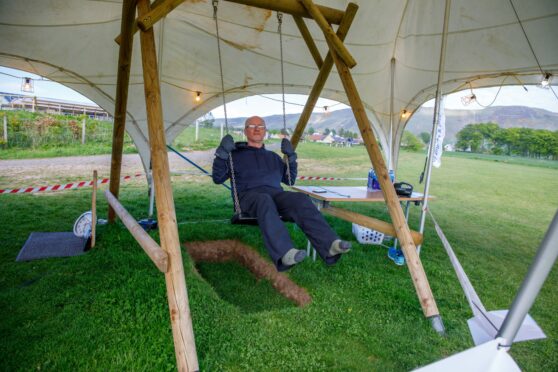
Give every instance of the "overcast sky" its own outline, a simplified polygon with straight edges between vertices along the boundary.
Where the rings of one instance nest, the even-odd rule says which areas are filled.
[[[534,86],[528,86],[526,91],[520,86],[503,87],[496,98],[498,88],[475,89],[474,92],[479,103],[485,106],[490,104],[495,99],[493,106],[521,105],[545,109],[554,112],[558,112],[558,100],[550,89],[544,89]],[[272,94],[268,95],[247,97],[227,104],[227,117],[242,117],[254,115],[265,116],[277,114],[282,114],[281,94]],[[93,104],[87,98],[76,92],[59,84],[49,81],[35,80],[34,95],[47,98],[53,98]],[[21,77],[30,77],[37,80],[41,77],[22,71],[0,67],[0,92],[21,94]],[[461,97],[471,93],[465,90],[448,96],[446,100],[446,109],[483,109],[480,105],[475,102],[465,107],[461,101]],[[286,113],[300,113],[308,96],[302,95],[286,95]],[[319,99],[315,111],[324,112],[324,106],[328,106],[328,110],[336,110],[348,107],[345,105],[331,100]],[[224,116],[222,106],[212,111],[216,119]],[[425,103],[425,106],[433,106],[433,100]],[[553,90],[558,93],[557,87]]]

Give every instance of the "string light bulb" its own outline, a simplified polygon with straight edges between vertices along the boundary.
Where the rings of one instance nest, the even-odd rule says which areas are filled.
[[[405,109],[401,111],[401,117],[402,119],[406,119],[410,117],[410,112]]]
[[[23,79],[22,77],[22,84],[21,89],[23,92],[32,93],[34,92],[33,79],[32,79],[28,77],[24,77]]]
[[[196,102],[200,102],[201,100],[201,93],[202,92],[198,91],[197,90],[195,100]]]
[[[461,96],[461,101],[464,106],[467,106],[476,101],[476,95],[473,93],[470,94],[462,97]]]
[[[542,80],[540,84],[540,87],[544,89],[548,89],[550,85],[550,81],[552,77],[552,74],[548,73],[545,73]]]

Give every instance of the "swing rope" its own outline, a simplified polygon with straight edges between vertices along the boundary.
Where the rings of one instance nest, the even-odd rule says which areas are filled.
[[[229,134],[228,121],[225,92],[224,85],[224,78],[222,62],[222,58],[220,40],[219,26],[218,17],[218,6],[219,0],[212,0],[213,10],[213,16],[215,23],[217,41],[218,57],[220,74],[221,86],[221,90],[225,120],[226,133]],[[229,154],[229,162],[231,173],[231,184],[233,193],[233,197],[235,212],[237,215],[242,213],[236,188],[236,184],[234,166],[232,155],[233,154]]]
[[[224,76],[223,72],[221,51],[220,38],[218,19],[218,4],[219,0],[212,0],[213,8],[213,17],[215,21],[216,32],[217,42],[218,56],[220,73],[221,87],[222,98],[224,111],[225,121],[226,133],[229,134],[228,125],[228,120],[227,113],[225,92],[224,85]]]
[[[212,0],[213,10],[213,16],[215,23],[217,42],[218,55],[221,86],[221,92],[222,96],[225,120],[226,133],[229,134],[228,121],[224,83],[224,79],[220,38],[218,16],[218,6],[219,0]],[[277,12],[280,53],[281,79],[283,115],[283,133],[285,136],[288,134],[286,124],[285,90],[284,77],[283,49],[282,32],[282,23],[283,13]],[[236,182],[233,158],[231,152],[229,155],[229,161],[231,176],[231,182],[235,214],[241,219],[243,218],[236,186]],[[286,166],[287,177],[289,186],[293,185],[291,177],[290,167],[287,156],[285,154],[284,159]]]
[[[283,15],[281,12],[277,12],[278,28],[279,39],[280,55],[281,84],[282,92],[282,98],[283,120],[283,135],[286,136],[288,135],[286,124],[286,118],[285,95],[284,70],[283,46],[282,29],[282,23]],[[291,177],[290,167],[288,157],[284,154],[284,161],[286,165],[286,169],[288,182],[289,187],[293,185]]]

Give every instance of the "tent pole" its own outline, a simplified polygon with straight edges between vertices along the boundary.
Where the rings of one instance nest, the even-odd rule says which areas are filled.
[[[391,72],[391,76],[390,78],[391,82],[390,91],[390,125],[389,142],[389,146],[387,150],[388,162],[388,170],[394,170],[393,161],[393,136],[394,114],[394,88],[395,66],[395,59],[396,58],[392,57],[390,65]]]
[[[406,258],[407,264],[424,315],[431,320],[433,326],[438,333],[444,334],[445,330],[423,267],[418,256],[410,231],[394,188],[391,182],[377,142],[375,138],[363,104],[349,69],[336,54],[332,45],[328,44],[356,120],[372,164],[377,174],[392,221]]]
[[[441,87],[443,79],[445,66],[445,59],[447,40],[447,36],[451,4],[451,0],[446,0],[444,16],[443,31],[442,35],[438,77],[437,84],[435,101],[433,123],[431,135],[430,146],[428,153],[428,158],[425,179],[424,198],[421,211],[419,232],[423,235],[425,225],[426,215],[430,185],[433,158],[433,153],[435,146],[436,133],[439,125],[439,113],[441,97]],[[419,256],[421,247],[420,244],[417,248]]]
[[[525,278],[499,331],[496,337],[502,337],[504,341],[503,347],[510,347],[529,310],[533,304],[538,294],[550,272],[558,256],[558,211],[554,217],[541,244]]]
[[[127,104],[129,79],[133,45],[133,35],[132,26],[135,22],[136,4],[136,0],[124,0],[122,6],[121,36],[123,34],[123,41],[120,45],[119,52],[119,58],[117,74],[116,98],[114,114],[113,135],[113,139],[111,161],[110,181],[109,188],[110,192],[118,199],[120,182],[122,156],[125,128]],[[113,208],[109,205],[108,214],[108,219],[109,223],[114,222],[116,216]]]
[[[329,52],[324,60],[314,84],[306,102],[304,109],[300,116],[296,127],[291,139],[292,144],[295,149],[302,135],[314,108],[331,71],[334,62],[330,52]],[[357,5],[350,2],[346,9],[344,18],[338,28],[337,33],[339,39],[344,40],[347,34],[358,9]]]
[[[168,270],[165,274],[168,302],[178,371],[195,371],[199,370],[185,278],[174,205],[164,127],[154,34],[153,28],[140,33],[141,53],[150,147],[153,169],[161,247],[168,254]],[[141,17],[149,11],[149,0],[138,0],[138,12]]]

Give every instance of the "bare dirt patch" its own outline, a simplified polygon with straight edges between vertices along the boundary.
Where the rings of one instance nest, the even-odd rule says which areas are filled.
[[[288,276],[283,273],[279,273],[272,264],[259,255],[255,250],[244,244],[235,240],[215,240],[217,241],[195,242],[186,242],[184,246],[194,261],[220,262],[235,261],[239,263],[252,272],[255,277],[259,279],[267,279],[276,290],[285,297],[301,307],[305,306],[311,302],[312,298],[306,290],[290,280]]]

